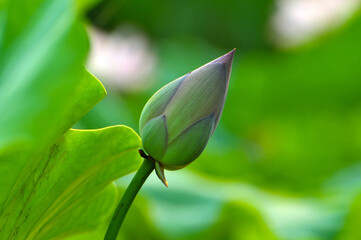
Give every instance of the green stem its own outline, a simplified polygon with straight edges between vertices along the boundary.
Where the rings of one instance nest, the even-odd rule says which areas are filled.
[[[118,233],[126,215],[134,199],[142,186],[150,174],[154,169],[154,163],[150,160],[144,159],[143,163],[132,180],[130,184],[126,190],[115,211],[109,226],[106,233],[104,240],[116,240]]]

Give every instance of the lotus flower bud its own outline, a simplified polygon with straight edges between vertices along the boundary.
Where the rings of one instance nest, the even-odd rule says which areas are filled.
[[[227,93],[231,70],[233,57],[235,49],[232,51],[185,75],[175,80],[162,88],[152,96],[146,104],[141,114],[140,121],[140,132],[144,150],[165,169],[174,170],[183,168],[194,160],[201,154],[214,131],[218,123],[221,116]]]

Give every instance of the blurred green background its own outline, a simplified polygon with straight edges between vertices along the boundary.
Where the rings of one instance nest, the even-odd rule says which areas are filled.
[[[92,51],[88,65],[89,70],[102,80],[108,91],[108,96],[77,124],[79,128],[97,128],[120,123],[127,124],[138,131],[138,118],[147,99],[159,88],[170,81],[237,47],[227,101],[220,124],[205,151],[198,160],[182,171],[166,173],[170,185],[169,189],[165,189],[154,176],[146,184],[130,212],[121,232],[123,239],[293,239],[361,239],[361,231],[358,225],[360,216],[361,170],[361,16],[358,10],[360,1],[266,1],[262,0],[200,1],[128,1],[104,0],[91,9],[87,15],[92,46]],[[119,186],[124,188],[129,180],[120,179]]]
[[[93,129],[118,124],[125,124],[138,131],[138,120],[143,106],[153,93],[167,83],[237,47],[226,105],[219,126],[202,156],[183,171],[165,172],[170,186],[167,190],[154,175],[146,183],[131,209],[121,230],[120,239],[167,239],[172,240],[195,239],[249,240],[258,239],[305,240],[328,239],[346,240],[361,239],[361,196],[361,19],[358,0],[299,0],[295,1],[249,0],[146,1],[104,0],[96,3],[88,9],[85,19],[90,39],[91,50],[87,65],[88,70],[102,81],[108,92],[108,96],[79,121],[75,128]],[[132,177],[128,176],[116,182],[122,191]],[[78,237],[84,239],[102,239],[98,236],[86,234]]]

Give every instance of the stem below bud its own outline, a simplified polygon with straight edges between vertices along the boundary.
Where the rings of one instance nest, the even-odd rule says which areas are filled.
[[[104,240],[116,240],[118,234],[121,226],[128,211],[134,199],[142,186],[148,177],[154,169],[154,163],[148,159],[144,159],[144,161],[129,185],[121,199],[115,211],[111,221],[108,227]]]

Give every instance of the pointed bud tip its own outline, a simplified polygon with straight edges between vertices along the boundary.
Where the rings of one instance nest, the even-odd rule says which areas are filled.
[[[233,49],[233,50],[220,57],[213,62],[224,63],[230,65],[232,63],[234,55],[236,48]]]

